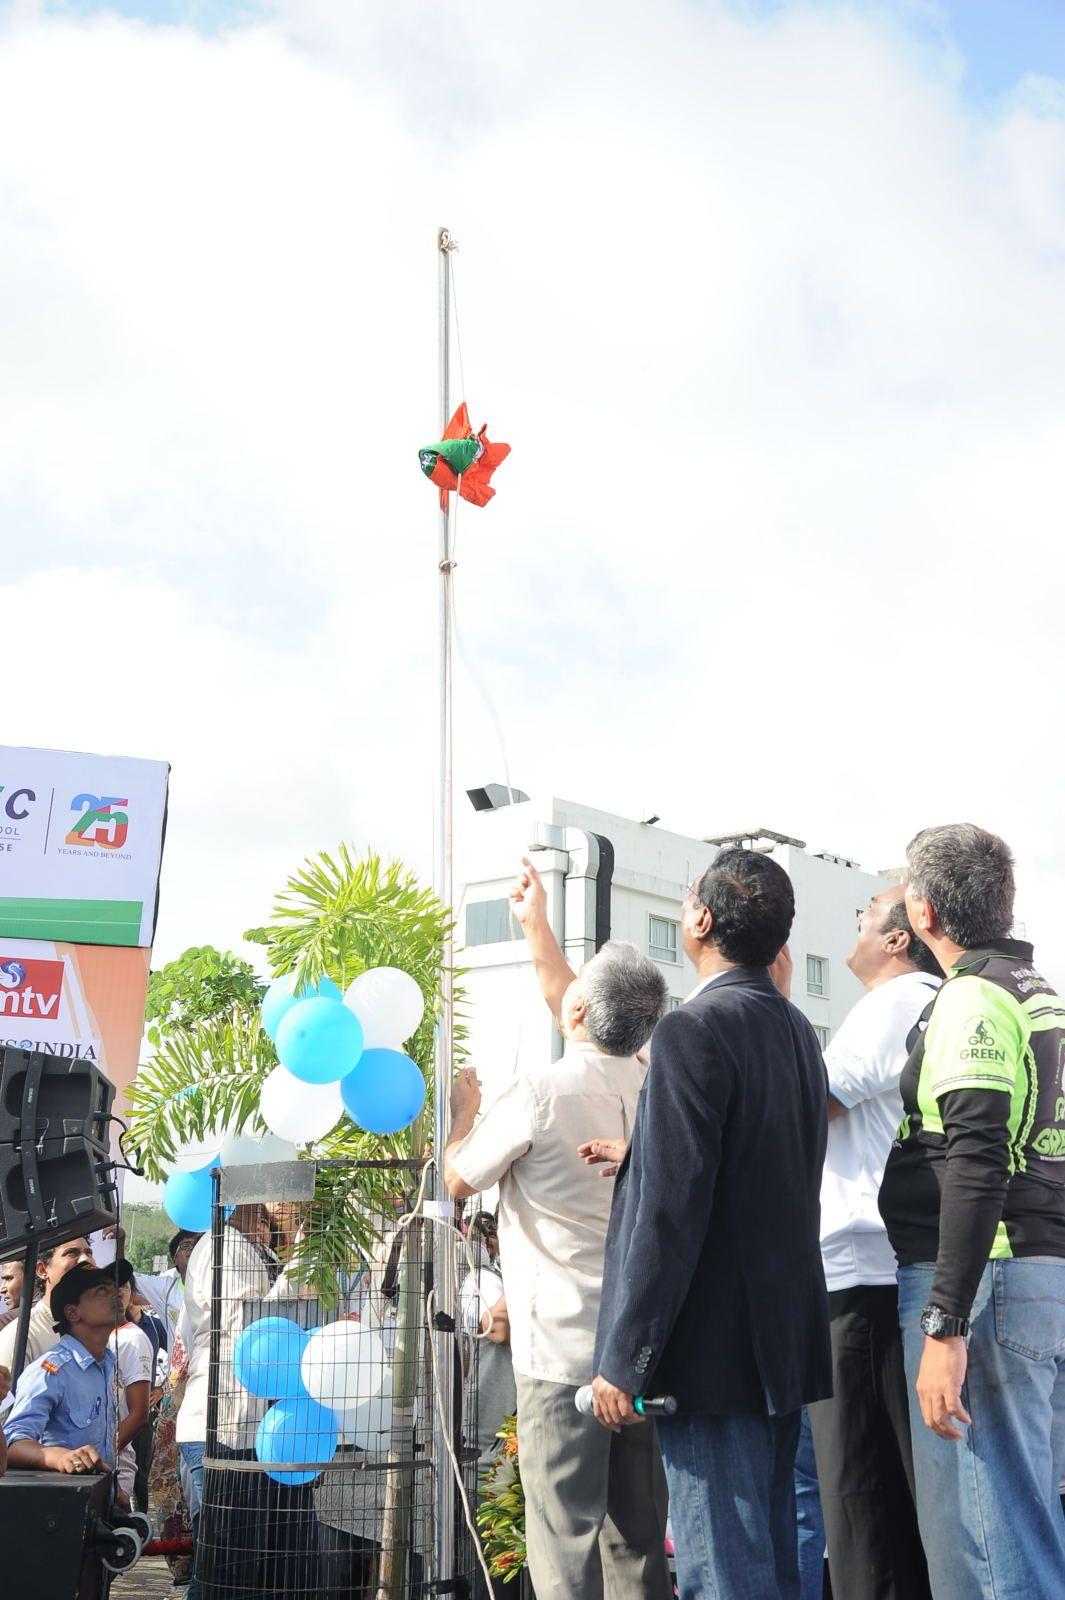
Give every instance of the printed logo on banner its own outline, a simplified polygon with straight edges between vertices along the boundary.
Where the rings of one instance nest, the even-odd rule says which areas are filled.
[[[24,829],[21,825],[27,821],[37,797],[32,788],[0,784],[0,850],[12,853],[15,843],[24,837]]]
[[[25,1017],[30,1019],[51,1020],[58,1015],[63,983],[64,963],[60,960],[17,958],[0,956],[0,1015]]]
[[[80,815],[65,839],[68,846],[97,847],[109,850],[120,850],[127,840],[129,820],[128,814],[123,808],[129,803],[127,798],[99,796],[84,793],[75,796],[71,803],[71,810]]]

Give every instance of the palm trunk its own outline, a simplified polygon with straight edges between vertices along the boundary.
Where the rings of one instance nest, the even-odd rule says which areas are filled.
[[[424,1318],[422,1300],[423,1260],[423,1224],[415,1221],[407,1229],[398,1281],[397,1332],[393,1366],[393,1387],[390,1462],[398,1464],[388,1470],[381,1540],[382,1549],[377,1600],[401,1600],[406,1592],[409,1576],[414,1467],[399,1464],[413,1461],[414,1437],[414,1407],[420,1363],[420,1344]]]

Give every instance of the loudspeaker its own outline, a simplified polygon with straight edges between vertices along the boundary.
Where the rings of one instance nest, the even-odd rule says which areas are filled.
[[[78,1058],[67,1058],[10,1047],[0,1050],[0,1144],[20,1143],[24,1121],[30,1138],[80,1137],[95,1144],[106,1153],[109,1147],[107,1126],[114,1097],[114,1087],[94,1063]]]
[[[49,1248],[67,1239],[110,1227],[117,1221],[117,1198],[109,1156],[82,1138],[45,1139],[36,1145],[0,1145],[0,1260],[23,1254],[32,1240]]]
[[[93,1063],[9,1047],[0,1051],[0,1260],[21,1254],[31,1242],[50,1246],[113,1225],[117,1220],[117,1199],[107,1133],[115,1089]]]
[[[92,1542],[107,1518],[112,1488],[112,1474],[79,1476],[40,1471],[10,1471],[0,1478],[0,1548],[3,1552],[5,1594],[25,1600],[96,1600],[104,1593],[100,1557]]]

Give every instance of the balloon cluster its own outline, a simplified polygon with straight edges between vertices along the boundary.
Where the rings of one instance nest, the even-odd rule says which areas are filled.
[[[298,1461],[323,1464],[333,1458],[341,1436],[365,1451],[376,1449],[391,1427],[392,1378],[384,1346],[378,1334],[355,1321],[339,1320],[308,1333],[289,1317],[271,1316],[258,1319],[241,1333],[233,1349],[233,1370],[238,1382],[255,1397],[275,1402],[257,1427],[255,1453],[263,1464]],[[268,1475],[283,1484],[305,1484],[316,1478],[317,1470],[268,1471]]]
[[[294,974],[275,979],[262,999],[261,1026],[276,1046],[279,1062],[262,1085],[258,1114],[270,1132],[258,1133],[211,1128],[199,1139],[182,1145],[173,1158],[163,1192],[164,1209],[178,1227],[199,1231],[210,1227],[212,1167],[296,1159],[298,1145],[314,1142],[329,1133],[345,1113],[363,1130],[378,1135],[394,1134],[411,1124],[423,1108],[427,1087],[418,1066],[400,1047],[416,1032],[424,1012],[424,999],[417,981],[400,969],[380,966],[361,973],[343,994],[329,977],[298,987]]]

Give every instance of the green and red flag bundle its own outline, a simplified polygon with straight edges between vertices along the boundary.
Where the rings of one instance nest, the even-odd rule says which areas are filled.
[[[471,425],[465,401],[454,413],[444,433],[443,440],[419,449],[419,461],[422,471],[439,488],[441,508],[447,510],[449,492],[458,489],[461,498],[481,507],[496,493],[490,482],[494,471],[510,452],[510,444],[490,442],[487,437],[487,424],[475,433]]]

